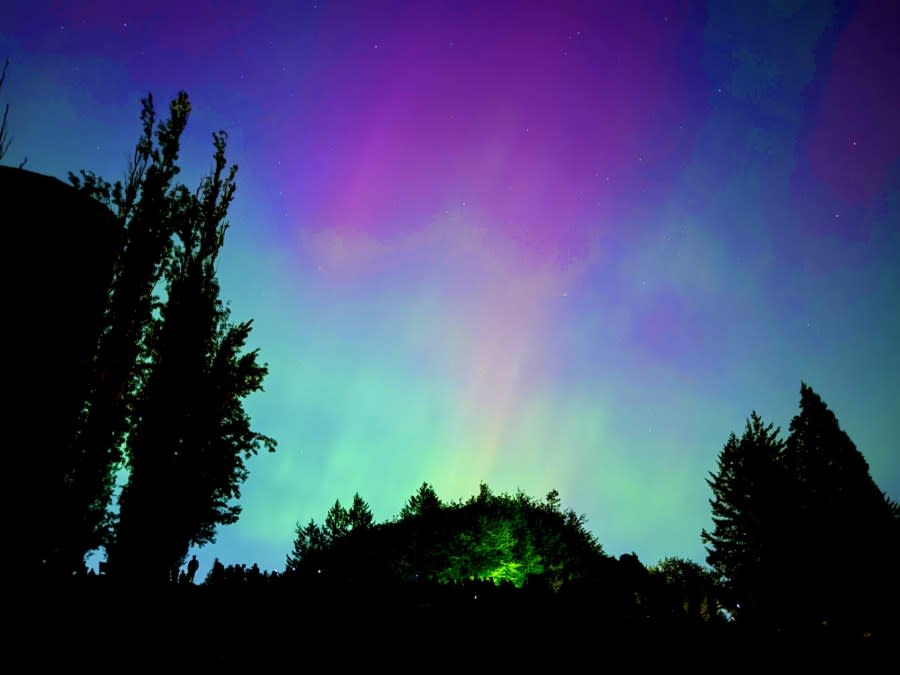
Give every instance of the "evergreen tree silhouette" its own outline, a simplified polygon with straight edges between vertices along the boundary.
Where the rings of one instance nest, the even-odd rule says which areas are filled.
[[[348,514],[348,519],[350,530],[356,532],[370,529],[373,524],[373,515],[367,503],[362,498],[359,493],[355,493]]]
[[[355,492],[350,509],[346,509],[338,498],[329,509],[321,527],[312,518],[307,525],[297,524],[292,551],[286,558],[285,573],[321,577],[324,569],[325,577],[332,578],[336,574],[359,574],[366,563],[372,563],[374,552],[368,548],[371,541],[370,536],[376,528],[370,508],[359,494]]]
[[[333,506],[329,509],[324,522],[324,531],[326,536],[330,542],[335,542],[343,538],[350,531],[351,527],[350,516],[347,510],[343,507],[338,498]]]
[[[229,311],[220,299],[215,265],[228,225],[225,218],[234,193],[236,165],[226,170],[225,132],[213,134],[215,167],[194,196],[181,185],[167,201],[167,211],[179,240],[166,271],[166,300],[147,337],[143,381],[136,398],[127,451],[130,474],[119,501],[119,519],[109,551],[110,569],[121,577],[159,583],[174,578],[190,547],[214,542],[216,526],[236,522],[240,513],[240,487],[248,474],[245,461],[263,447],[273,452],[275,441],[252,430],[242,400],[260,388],[268,367],[257,362],[258,350],[243,352],[252,322],[232,323]]]
[[[435,514],[441,509],[442,504],[433,487],[428,482],[423,482],[415,494],[410,497],[407,503],[400,512],[400,519],[420,517],[426,518]]]
[[[779,433],[753,413],[740,440],[732,434],[718,458],[718,472],[711,474],[713,531],[702,531],[702,540],[707,544],[708,560],[723,589],[722,601],[739,619],[804,630],[828,626],[858,632],[882,631],[896,625],[895,608],[900,597],[896,564],[900,550],[900,509],[873,481],[865,458],[841,428],[834,413],[808,385],[801,383],[800,413],[791,420],[789,437],[784,443],[776,437]]]
[[[771,424],[766,425],[754,410],[740,439],[732,433],[718,456],[717,469],[707,481],[714,495],[710,501],[714,526],[711,531],[703,530],[701,537],[707,548],[707,561],[724,590],[723,600],[740,620],[748,622],[770,622],[781,613],[777,605],[785,598],[780,592],[779,570],[784,547],[783,523],[785,500],[785,476],[781,461],[784,442],[778,439],[779,430]]]
[[[442,513],[443,505],[432,486],[424,481],[416,492],[409,499],[402,509],[399,516],[409,534],[404,543],[408,553],[404,556],[405,562],[404,568],[408,577],[418,579],[432,578],[436,571],[446,566],[438,544],[447,537],[443,530]]]
[[[329,540],[322,528],[312,519],[304,526],[297,523],[295,538],[293,544],[292,552],[286,557],[285,574],[293,573],[297,574],[320,569],[321,562],[328,548]]]
[[[870,627],[895,609],[898,598],[896,569],[900,539],[896,505],[877,486],[870,475],[868,463],[849,437],[841,428],[835,415],[811,387],[801,382],[800,412],[792,420],[784,454],[784,462],[792,477],[793,491],[792,528],[795,534],[784,567],[795,572],[790,581],[803,619],[817,623]]]

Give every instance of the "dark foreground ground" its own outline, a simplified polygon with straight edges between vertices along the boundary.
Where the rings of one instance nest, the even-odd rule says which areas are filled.
[[[21,666],[16,672],[69,671],[88,667],[93,672],[342,672],[359,668],[408,672],[457,669],[503,672],[544,670],[590,672],[624,668],[641,672],[664,668],[702,672],[777,670],[875,672],[896,661],[900,640],[892,630],[869,636],[825,627],[812,631],[780,631],[743,628],[732,623],[706,624],[606,616],[589,603],[513,594],[501,597],[443,597],[428,593],[383,590],[364,594],[323,594],[283,588],[246,588],[170,587],[153,592],[97,584],[64,589],[22,588],[8,591],[6,655]]]

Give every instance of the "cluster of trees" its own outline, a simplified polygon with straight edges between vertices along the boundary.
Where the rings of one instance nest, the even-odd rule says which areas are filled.
[[[478,494],[464,501],[444,503],[428,483],[423,483],[394,519],[376,524],[366,502],[356,493],[348,510],[336,500],[320,526],[312,519],[306,525],[298,524],[292,552],[288,555],[282,579],[288,584],[300,582],[313,591],[337,589],[344,594],[349,588],[366,594],[374,588],[400,590],[401,596],[417,586],[448,603],[457,598],[492,597],[501,592],[507,600],[517,592],[533,599],[541,597],[590,604],[596,616],[606,619],[708,621],[720,620],[713,579],[701,566],[686,560],[671,557],[648,569],[631,553],[615,558],[606,554],[586,525],[585,517],[562,507],[557,490],[538,500],[519,491],[514,495],[493,493],[483,482]]]
[[[275,450],[275,440],[252,430],[242,401],[261,387],[268,368],[258,360],[258,352],[245,350],[252,322],[234,322],[221,299],[215,264],[228,226],[226,215],[235,191],[236,165],[226,166],[226,133],[213,133],[214,167],[195,192],[177,183],[179,144],[191,110],[187,95],[182,92],[169,104],[169,118],[157,123],[151,95],[142,100],[142,131],[124,180],[111,184],[89,172],[68,176],[75,190],[105,205],[113,215],[115,243],[107,276],[99,278],[99,300],[94,308],[83,307],[78,326],[56,328],[88,335],[66,382],[60,382],[54,416],[59,438],[55,446],[29,459],[39,505],[27,513],[26,572],[65,578],[84,571],[87,554],[104,547],[107,573],[126,580],[160,584],[175,579],[190,547],[212,542],[217,526],[238,520],[240,487],[247,476],[246,460],[261,448]],[[64,226],[80,228],[88,239],[93,223],[75,222]],[[117,501],[115,494],[120,477],[126,477]]]
[[[727,609],[740,621],[784,627],[822,625],[839,625],[864,631],[891,623],[900,597],[896,564],[900,550],[900,508],[872,480],[867,463],[819,395],[802,382],[799,413],[791,421],[788,439],[780,439],[779,430],[752,413],[740,438],[732,434],[719,454],[717,470],[710,475],[713,528],[701,534]]]
[[[226,164],[226,133],[213,133],[214,167],[195,192],[176,182],[180,141],[191,107],[183,91],[169,104],[169,118],[157,124],[152,97],[143,98],[142,133],[124,180],[111,184],[89,172],[69,176],[75,192],[106,207],[102,215],[113,223],[95,269],[84,270],[96,292],[63,317],[72,317],[70,350],[61,349],[40,373],[65,375],[50,395],[43,381],[24,391],[45,397],[53,423],[41,453],[23,453],[14,475],[29,476],[33,508],[26,509],[21,533],[23,572],[65,577],[82,572],[87,554],[105,548],[107,573],[121,579],[156,584],[174,582],[190,548],[214,541],[217,526],[237,521],[241,483],[247,478],[246,460],[263,448],[273,452],[275,440],[252,430],[242,400],[260,389],[268,368],[246,346],[252,322],[234,322],[221,298],[215,266],[227,228],[226,214],[235,192],[236,166]],[[753,411],[741,436],[730,435],[709,478],[713,527],[700,533],[711,569],[674,557],[646,569],[634,555],[608,557],[579,514],[561,508],[556,490],[539,500],[523,494],[494,494],[485,483],[469,500],[446,503],[424,482],[393,520],[377,524],[366,502],[356,493],[348,509],[337,500],[322,521],[299,526],[283,575],[215,562],[206,586],[294,584],[372,587],[379,584],[485,585],[591,598],[615,617],[650,617],[716,621],[724,611],[740,622],[781,627],[839,625],[870,631],[891,623],[900,595],[896,562],[900,557],[900,506],[877,487],[862,456],[822,399],[802,382],[799,413],[792,420],[787,438]],[[0,121],[0,160],[8,149],[7,106]],[[125,481],[116,500],[117,478],[124,473]],[[87,229],[86,222],[64,224]]]
[[[348,510],[337,500],[320,526],[313,520],[297,527],[292,553],[287,558],[283,579],[300,579],[318,587],[385,584],[399,581],[462,586],[485,582],[591,602],[596,615],[612,619],[720,621],[727,617],[744,625],[797,630],[834,625],[854,632],[881,631],[897,622],[893,615],[900,596],[895,566],[900,552],[900,508],[871,480],[868,465],[821,398],[803,382],[799,414],[791,421],[789,438],[783,439],[753,411],[740,438],[732,434],[719,454],[717,471],[710,473],[713,528],[702,532],[709,568],[678,558],[667,558],[647,569],[633,554],[610,558],[585,526],[585,518],[562,508],[556,490],[540,501],[521,493],[496,495],[483,483],[477,496],[445,504],[425,482],[392,520],[375,524],[366,502],[357,494]]]
[[[423,484],[392,521],[375,525],[366,502],[357,493],[348,511],[337,500],[320,527],[313,519],[303,527],[298,525],[293,552],[287,557],[286,573],[358,577],[372,574],[444,582],[478,578],[509,582],[520,588],[528,577],[543,577],[558,587],[563,581],[585,573],[585,567],[605,555],[594,537],[584,526],[584,518],[560,509],[558,494],[554,490],[542,501],[537,501],[520,492],[513,496],[493,494],[486,484],[481,485],[479,494],[463,502],[443,503],[428,482]]]

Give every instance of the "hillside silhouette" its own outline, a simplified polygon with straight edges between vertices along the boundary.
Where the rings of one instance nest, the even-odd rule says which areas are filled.
[[[7,416],[16,422],[20,450],[11,454],[11,475],[31,477],[13,484],[14,503],[28,504],[27,516],[12,519],[13,541],[21,542],[16,565],[19,574],[34,573],[57,521],[58,489],[68,463],[67,448],[75,432],[82,404],[87,394],[95,349],[103,329],[107,298],[124,229],[108,208],[55,178],[22,169],[0,166],[0,204],[4,204],[8,259],[7,282],[17,291],[10,294],[10,316],[15,317],[17,334],[9,379],[17,394],[8,398]]]

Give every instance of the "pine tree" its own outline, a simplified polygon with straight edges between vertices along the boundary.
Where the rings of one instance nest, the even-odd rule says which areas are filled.
[[[703,530],[701,537],[707,548],[707,560],[725,591],[725,601],[740,619],[747,621],[770,621],[780,612],[777,606],[785,601],[778,575],[778,567],[781,563],[785,534],[781,526],[785,504],[785,479],[780,460],[784,442],[778,439],[779,430],[771,424],[765,425],[754,410],[740,439],[732,433],[718,457],[717,470],[707,481],[714,495],[710,501],[714,526],[712,531]]]
[[[419,517],[428,518],[433,516],[439,512],[442,506],[441,502],[434,489],[429,483],[423,482],[415,494],[410,497],[407,503],[401,511],[400,518],[403,519]]]
[[[710,562],[724,590],[723,600],[743,619],[754,619],[803,629],[824,625],[860,630],[883,630],[897,621],[892,615],[900,596],[895,568],[900,546],[900,509],[872,480],[867,462],[840,426],[834,414],[811,388],[801,383],[800,413],[791,420],[789,437],[784,444],[754,413],[740,441],[733,434],[718,457],[718,470],[708,482],[715,496],[711,501],[714,525],[713,532],[702,531]]]
[[[800,411],[791,422],[784,457],[785,464],[792,475],[796,500],[793,527],[796,534],[786,565],[798,572],[792,580],[798,601],[808,621],[856,625],[871,625],[883,611],[879,607],[896,606],[897,593],[896,571],[899,537],[896,506],[877,486],[870,475],[868,463],[847,434],[842,430],[834,413],[808,385],[801,383]],[[886,605],[887,598],[895,599]]]
[[[359,576],[372,554],[366,545],[375,528],[372,514],[368,504],[355,492],[350,509],[345,508],[338,499],[329,509],[321,527],[312,520],[305,526],[297,524],[292,552],[287,556],[285,572],[332,579],[344,577]]]
[[[355,493],[348,514],[348,520],[351,531],[356,532],[367,530],[373,526],[373,515],[368,505],[357,492]]]
[[[343,538],[350,530],[351,526],[350,517],[348,511],[343,507],[338,498],[327,513],[324,523],[324,531],[328,540],[333,543]]]
[[[296,527],[296,533],[291,554],[287,555],[285,573],[299,573],[310,570],[314,566],[318,565],[327,550],[329,543],[326,535],[322,528],[311,519],[307,525],[303,526],[298,523]]]

